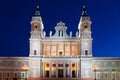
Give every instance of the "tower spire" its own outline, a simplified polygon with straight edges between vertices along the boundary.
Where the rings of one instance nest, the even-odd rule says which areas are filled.
[[[82,10],[82,16],[88,16],[87,13],[86,7],[84,3],[83,5],[83,10],[82,8],[83,12]]]
[[[39,7],[38,3],[36,6],[35,16],[40,16]]]

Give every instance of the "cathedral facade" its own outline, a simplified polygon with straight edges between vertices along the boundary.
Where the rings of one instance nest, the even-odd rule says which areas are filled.
[[[27,57],[0,57],[0,80],[28,80],[26,79],[33,80],[58,80],[62,79],[77,80],[120,80],[120,58],[114,57],[115,58],[109,57],[93,57],[92,52],[92,45],[91,26],[91,21],[90,16],[88,16],[85,5],[83,8],[82,15],[78,24],[78,32],[76,32],[76,36],[74,38],[71,31],[68,35],[66,32],[68,27],[64,23],[60,21],[55,27],[55,34],[53,34],[51,30],[48,37],[46,36],[46,32],[44,30],[44,25],[39,11],[39,7],[38,5],[35,14],[32,18],[31,23],[31,30],[30,34],[31,34],[29,39],[30,47],[29,56]]]

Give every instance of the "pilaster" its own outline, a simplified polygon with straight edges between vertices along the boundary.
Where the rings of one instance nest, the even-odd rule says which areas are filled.
[[[72,64],[73,63],[69,62],[70,68],[69,70],[70,74],[70,78],[72,78]]]
[[[58,63],[56,61],[56,79],[58,76]]]
[[[63,70],[64,74],[64,79],[66,76],[66,63],[64,61],[63,65],[63,69],[64,71]]]
[[[76,76],[78,79],[78,62],[76,62]]]
[[[49,72],[49,77],[51,77],[52,71],[52,62],[50,62],[50,72],[49,70],[50,74]]]
[[[72,56],[72,42],[70,42],[70,56]]]

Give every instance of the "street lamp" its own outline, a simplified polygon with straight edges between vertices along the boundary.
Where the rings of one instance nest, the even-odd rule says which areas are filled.
[[[95,73],[95,79],[93,80],[96,80],[96,71],[99,69],[96,65],[95,67],[94,65],[93,70]]]
[[[27,73],[28,69],[29,69],[27,65],[25,65],[24,67],[23,65],[23,69],[25,72],[25,76],[26,74],[25,79],[26,80],[27,80]]]

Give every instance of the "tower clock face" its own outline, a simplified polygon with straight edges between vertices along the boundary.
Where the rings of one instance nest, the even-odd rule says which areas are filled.
[[[38,30],[38,24],[36,23],[34,23],[33,27],[34,25],[34,31]]]

